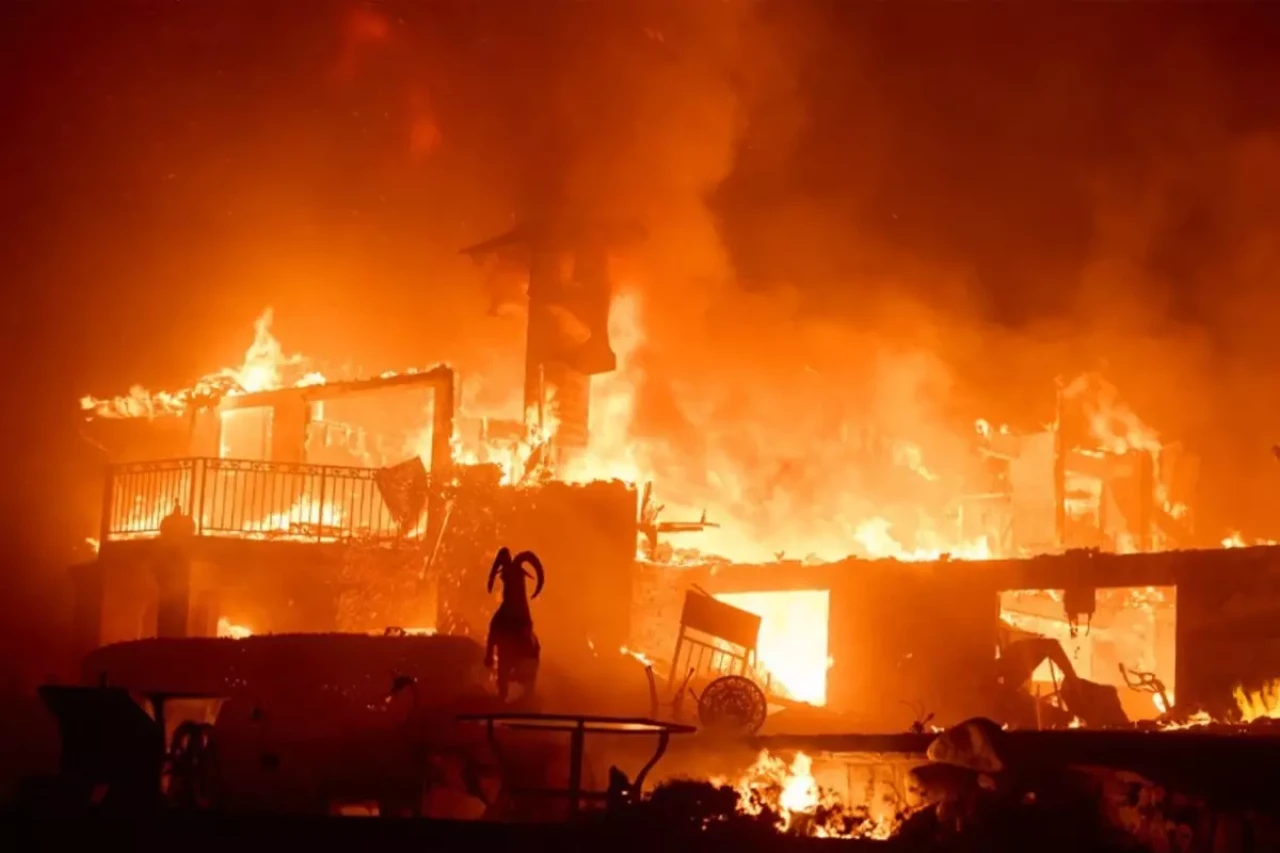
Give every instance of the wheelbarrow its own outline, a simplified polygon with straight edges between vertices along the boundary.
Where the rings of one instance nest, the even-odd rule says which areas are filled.
[[[190,809],[210,808],[215,798],[216,751],[212,732],[226,697],[154,691],[136,693],[121,688],[44,685],[37,692],[58,723],[61,740],[58,787],[76,806],[127,811],[149,811],[168,806]]]

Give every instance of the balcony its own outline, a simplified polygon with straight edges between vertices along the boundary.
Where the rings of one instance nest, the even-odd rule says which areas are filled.
[[[274,541],[329,543],[357,540],[388,543],[423,538],[426,514],[421,512],[411,524],[402,525],[384,499],[377,469],[197,457],[121,464],[109,468],[104,489],[102,536],[103,543],[157,537],[162,521],[176,506],[191,516],[198,536]]]

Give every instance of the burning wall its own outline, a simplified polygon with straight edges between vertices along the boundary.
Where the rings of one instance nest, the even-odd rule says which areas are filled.
[[[876,730],[902,730],[925,710],[944,723],[991,711],[995,673],[994,651],[1001,642],[1001,624],[1062,640],[1065,652],[1081,676],[1116,688],[1130,719],[1153,718],[1162,712],[1151,692],[1130,691],[1118,667],[1157,674],[1180,709],[1202,707],[1223,720],[1236,714],[1235,688],[1242,683],[1255,692],[1268,685],[1277,666],[1275,630],[1267,626],[1280,595],[1273,589],[1277,554],[1271,547],[1126,555],[1097,555],[1082,551],[1028,560],[904,564],[887,560],[815,565],[798,564],[669,566],[640,565],[637,601],[632,604],[636,638],[654,657],[668,658],[677,634],[682,594],[695,586],[717,596],[754,594],[766,610],[768,593],[807,590],[827,591],[830,610],[825,618],[830,654],[826,676],[827,705]],[[1075,619],[1076,643],[1070,633],[1062,589],[1096,587],[1096,615]],[[774,674],[784,689],[790,674],[784,666]],[[1000,593],[1027,589],[1039,591],[1019,598]],[[772,651],[772,660],[786,660],[786,646]]]
[[[922,703],[940,714],[959,713],[965,698],[954,691],[950,696],[935,678],[939,673],[974,673],[989,663],[994,642],[993,608],[982,586],[940,564],[853,560],[832,564],[711,565],[678,567],[642,565],[639,570],[641,592],[633,606],[633,623],[644,633],[637,641],[657,644],[645,647],[661,659],[669,659],[679,627],[680,601],[687,590],[695,586],[736,605],[755,610],[767,623],[777,607],[795,606],[784,594],[819,596],[827,608],[811,620],[822,635],[822,649],[811,648],[804,634],[788,635],[762,631],[760,653],[779,693],[852,714],[859,724],[901,729],[914,720],[912,705]]]
[[[499,485],[496,477],[489,481],[462,481],[447,491],[448,512],[429,548],[418,541],[398,546],[381,541],[318,542],[293,538],[195,537],[180,545],[191,572],[188,631],[192,636],[212,636],[218,615],[258,633],[346,630],[361,633],[390,627],[429,628],[457,636],[483,637],[493,604],[486,587],[488,565],[499,545],[517,541],[539,553],[548,567],[548,586],[556,592],[537,603],[540,635],[549,655],[567,659],[584,654],[591,637],[616,649],[628,641],[632,580],[635,491],[623,483],[551,484],[519,490]],[[171,545],[159,540],[136,539],[114,542],[97,562],[80,568],[82,600],[99,602],[96,614],[85,616],[94,635],[85,647],[155,635],[158,600],[153,570]],[[214,621],[204,625],[194,613],[208,599]]]
[[[439,555],[433,555],[431,573],[438,586],[440,631],[480,637],[485,630],[494,605],[485,585],[491,561],[498,545],[519,542],[519,548],[535,550],[547,568],[547,595],[536,603],[539,636],[549,657],[557,655],[567,660],[587,653],[589,641],[614,649],[628,644],[630,627],[636,492],[623,482],[599,482],[583,485],[556,483],[520,490],[500,486],[496,477],[486,483],[459,484],[452,498],[449,520],[445,525]]]
[[[1066,612],[1064,590],[1031,591],[1011,590],[1000,593],[1001,624],[1017,637],[1025,632],[1059,641],[1077,676],[1117,688],[1126,715],[1133,720],[1154,719],[1169,709],[1163,702],[1174,702],[1177,691],[1177,590],[1173,587],[1147,587],[1130,589],[1097,589],[1094,614],[1072,618]],[[1046,660],[1033,672],[1029,689],[1047,697],[1056,691],[1065,677],[1051,661]],[[1128,689],[1128,682],[1138,682],[1137,672],[1155,676],[1165,688],[1165,696]]]

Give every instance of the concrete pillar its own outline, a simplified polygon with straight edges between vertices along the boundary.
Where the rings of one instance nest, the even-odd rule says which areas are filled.
[[[426,543],[433,549],[440,538],[443,529],[446,500],[444,486],[452,481],[453,474],[452,441],[455,423],[456,393],[455,374],[451,369],[442,366],[436,370],[436,380],[433,386],[433,399],[432,404],[433,420],[428,495],[426,508],[427,514]]]
[[[161,522],[156,557],[152,570],[158,589],[157,638],[183,638],[188,636],[191,612],[191,584],[192,564],[190,547],[195,535],[194,523],[175,505],[174,511]]]
[[[90,562],[72,566],[69,571],[73,587],[73,646],[77,660],[101,645],[104,600],[105,595],[103,565],[98,559]]]
[[[192,413],[190,440],[188,452],[190,456],[197,457],[217,458],[220,454],[221,422],[219,410],[214,408],[199,409]]]
[[[311,415],[310,404],[299,396],[283,400],[272,407],[271,420],[271,442],[269,452],[270,461],[288,463],[304,463],[305,457],[306,434]]]
[[[159,592],[156,636],[162,638],[185,638],[188,634],[191,612],[191,562],[184,549],[173,547],[163,548],[153,569]]]
[[[216,589],[205,589],[194,595],[189,626],[189,635],[195,637],[217,637],[217,626],[220,615],[220,597]]]

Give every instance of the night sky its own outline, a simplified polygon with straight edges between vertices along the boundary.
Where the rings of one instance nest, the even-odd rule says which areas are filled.
[[[1280,4],[915,4],[824,2],[384,2],[221,0],[34,0],[4,3],[0,31],[6,123],[1,139],[7,222],[0,238],[7,289],[9,477],[10,581],[19,586],[63,566],[95,509],[95,453],[77,438],[79,395],[120,393],[133,383],[170,388],[241,357],[260,309],[275,306],[278,335],[291,349],[380,368],[445,359],[483,367],[520,350],[511,324],[486,319],[482,276],[456,252],[550,202],[639,213],[660,229],[706,218],[725,251],[706,264],[658,239],[665,299],[699,286],[712,272],[753,294],[794,287],[802,311],[861,324],[888,297],[915,299],[972,331],[966,370],[990,384],[1014,367],[983,364],[982,340],[1078,334],[1079,341],[1143,339],[1195,368],[1159,370],[1147,348],[1131,362],[1159,373],[1157,410],[1196,410],[1175,427],[1193,436],[1210,433],[1234,471],[1254,471],[1257,496],[1272,488],[1266,449],[1280,434],[1271,402],[1280,389],[1273,296],[1280,271],[1280,50]],[[1123,362],[1126,357],[1083,347],[1095,361]]]

